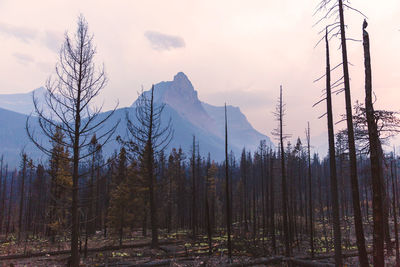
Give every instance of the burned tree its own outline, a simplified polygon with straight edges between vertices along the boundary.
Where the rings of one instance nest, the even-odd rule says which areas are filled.
[[[336,162],[335,139],[333,123],[332,98],[331,71],[335,69],[341,65],[341,64],[338,65],[331,70],[330,58],[329,41],[329,27],[326,26],[324,40],[325,38],[326,61],[326,71],[324,75],[313,82],[320,81],[324,76],[326,80],[325,97],[313,105],[313,107],[326,100],[326,113],[319,117],[321,118],[327,115],[327,124],[328,134],[329,154],[330,188],[331,197],[332,201],[332,218],[334,237],[335,259],[336,266],[342,266],[342,256],[341,233],[340,224],[339,203],[339,199],[337,175]],[[341,85],[337,80],[334,84],[333,88]],[[337,93],[342,91],[344,89],[339,89]],[[340,138],[343,135],[339,135]]]
[[[328,36],[326,28],[325,43],[326,41],[326,93],[327,115],[327,122],[329,147],[330,181],[331,192],[332,202],[332,210],[334,238],[335,260],[336,266],[342,266],[342,256],[341,233],[340,226],[339,203],[338,189],[337,178],[336,163],[335,146],[334,134],[333,121],[332,102],[331,91],[331,80],[330,57]]]
[[[192,228],[192,238],[196,240],[196,228],[197,228],[196,224],[197,222],[196,217],[197,212],[196,207],[196,146],[195,137],[193,134],[192,158],[191,158],[192,178],[192,222],[191,220]]]
[[[283,122],[283,118],[285,114],[285,105],[283,101],[282,92],[282,86],[280,86],[280,94],[274,115],[279,124],[277,128],[271,133],[278,138],[280,145],[281,170],[282,183],[282,205],[283,227],[285,247],[285,256],[290,256],[291,252],[290,245],[289,229],[288,222],[288,198],[287,193],[286,172],[285,159],[284,140],[289,136],[283,133],[283,128],[284,124]]]
[[[90,137],[96,132],[102,146],[112,137],[117,125],[112,126],[108,129],[103,129],[103,123],[113,115],[113,111],[104,116],[100,115],[102,107],[94,107],[93,102],[105,86],[107,81],[104,69],[96,70],[94,62],[96,51],[93,42],[93,35],[89,34],[87,20],[81,15],[78,19],[76,32],[73,38],[66,34],[64,42],[60,50],[58,63],[55,69],[55,79],[50,78],[47,83],[44,103],[39,103],[39,99],[33,94],[33,102],[41,132],[52,141],[58,127],[67,138],[60,144],[72,151],[72,157],[68,158],[72,165],[72,181],[71,226],[71,266],[79,266],[79,252],[78,248],[79,234],[79,180],[81,176],[79,172],[80,161],[90,156],[94,152],[89,152],[87,148],[90,142]],[[30,120],[36,119],[36,117],[29,117],[26,123],[26,130],[30,138],[37,147],[50,156],[51,150],[44,140],[40,140],[30,125]]]
[[[358,181],[357,163],[353,121],[351,97],[350,84],[349,65],[347,51],[346,25],[344,18],[344,9],[346,8],[362,14],[360,11],[351,7],[347,2],[347,0],[322,0],[317,7],[317,11],[325,11],[325,13],[317,23],[330,18],[335,15],[337,15],[336,20],[327,26],[328,27],[327,34],[331,34],[332,37],[340,36],[340,45],[342,57],[342,61],[341,65],[343,70],[343,76],[334,84],[343,84],[344,88],[339,91],[344,91],[345,97],[346,112],[347,132],[348,147],[350,163],[350,175],[354,220],[357,244],[360,266],[364,267],[368,266],[368,262],[362,219]]]
[[[20,193],[19,191],[20,197],[19,211],[18,228],[18,235],[17,239],[19,243],[21,239],[22,225],[23,214],[24,206],[25,186],[26,175],[27,173],[27,165],[28,163],[27,154],[23,152],[22,155],[21,165],[22,171],[21,169],[21,174]]]
[[[147,92],[142,92],[135,104],[135,117],[132,119],[127,111],[126,115],[127,127],[129,135],[128,140],[124,141],[120,139],[125,145],[128,145],[129,151],[133,152],[138,158],[140,162],[142,174],[146,177],[147,182],[147,186],[149,190],[148,197],[148,201],[150,205],[150,214],[152,237],[152,247],[158,247],[158,232],[157,209],[156,199],[155,195],[156,191],[155,186],[155,156],[158,156],[169,144],[173,136],[173,132],[171,118],[166,124],[162,124],[162,116],[165,104],[154,103],[154,84],[147,96]]]
[[[226,215],[227,231],[228,255],[230,259],[232,256],[231,231],[232,220],[231,209],[229,183],[230,183],[229,178],[229,171],[228,150],[228,129],[227,118],[227,114],[226,103],[225,106],[225,157],[225,177],[226,181],[225,183],[226,205]]]
[[[367,23],[364,19],[363,28],[364,63],[365,69],[365,100],[366,116],[368,128],[371,169],[373,200],[373,250],[374,266],[385,266],[384,257],[384,226],[383,221],[384,217],[383,212],[383,204],[381,182],[383,179],[380,165],[382,162],[379,157],[380,156],[379,149],[379,140],[377,126],[374,116],[374,110],[372,100],[372,85],[371,62],[370,54],[369,35],[366,29]]]
[[[310,234],[310,244],[311,256],[313,259],[314,255],[314,228],[313,213],[313,209],[312,186],[312,182],[311,163],[310,142],[310,127],[308,122],[308,127],[306,130],[307,148],[308,168],[308,176],[309,182],[308,180],[309,186],[308,190],[309,196],[309,206]]]

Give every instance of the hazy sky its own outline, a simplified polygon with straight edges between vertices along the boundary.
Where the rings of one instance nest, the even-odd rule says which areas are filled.
[[[311,105],[319,99],[325,82],[314,84],[313,80],[323,74],[325,61],[324,45],[314,48],[319,38],[318,32],[323,28],[323,24],[313,27],[318,17],[313,17],[314,8],[320,0],[249,0],[245,1],[227,0],[166,0],[70,1],[38,0],[34,1],[0,0],[0,74],[0,93],[27,92],[43,85],[53,70],[65,31],[74,33],[77,17],[81,13],[86,17],[98,51],[97,60],[104,63],[110,81],[102,93],[106,108],[112,107],[119,98],[119,107],[128,106],[135,100],[142,85],[147,89],[153,83],[171,79],[179,71],[185,72],[198,92],[200,99],[214,105],[232,104],[241,108],[255,128],[268,135],[276,125],[272,115],[278,94],[279,84],[283,84],[285,101],[287,105],[286,130],[295,136],[302,136],[308,120],[311,124],[312,137],[325,133],[326,118],[318,120],[318,116],[324,113],[325,103],[314,109]],[[352,6],[362,11],[368,17],[371,46],[374,90],[378,98],[376,106],[400,111],[400,0],[352,0]],[[349,60],[354,65],[350,68],[353,103],[356,99],[364,100],[362,42],[349,42]],[[349,37],[361,39],[361,28],[363,17],[349,10],[346,14]],[[340,62],[340,52],[337,40],[331,43],[332,66]],[[334,97],[335,114],[344,113],[344,94]],[[344,123],[335,127],[342,128]]]

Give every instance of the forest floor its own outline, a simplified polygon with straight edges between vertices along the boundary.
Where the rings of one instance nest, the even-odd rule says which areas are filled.
[[[170,234],[160,231],[160,245],[158,249],[150,249],[151,236],[143,237],[141,231],[133,231],[123,241],[123,246],[119,247],[119,239],[105,239],[99,231],[88,240],[88,251],[85,258],[84,251],[84,240],[82,240],[81,266],[102,266],[106,267],[139,266],[266,266],[285,266],[287,261],[282,257],[272,257],[269,245],[262,246],[263,240],[258,240],[254,244],[254,240],[234,239],[233,256],[231,260],[227,257],[226,237],[222,231],[212,238],[212,255],[209,255],[209,249],[206,236],[198,236],[197,240],[192,239],[187,231],[178,231]],[[61,266],[67,266],[69,258],[69,240],[64,240],[52,243],[44,239],[31,239],[24,242],[17,242],[12,235],[7,242],[0,243],[0,266],[28,267]],[[332,252],[328,253],[319,251],[314,262],[324,264],[329,267],[333,262]],[[308,244],[304,241],[304,249],[292,248],[296,260],[311,262],[307,254]],[[357,257],[345,257],[345,266],[357,266]],[[343,251],[346,255],[357,255],[356,251],[352,249]],[[392,262],[392,257],[388,257],[387,261]],[[264,240],[267,245],[268,240]]]

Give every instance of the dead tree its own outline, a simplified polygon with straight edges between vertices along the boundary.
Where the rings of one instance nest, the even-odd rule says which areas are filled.
[[[342,54],[342,62],[344,81],[344,88],[346,107],[346,115],[349,152],[350,164],[350,176],[352,191],[353,205],[354,219],[357,243],[359,255],[360,267],[368,267],[368,259],[365,244],[365,240],[362,221],[362,217],[360,205],[357,169],[357,163],[353,124],[351,99],[350,84],[350,79],[348,67],[347,48],[345,28],[343,5],[343,0],[338,0],[340,24],[340,31]]]
[[[96,70],[94,60],[96,50],[93,44],[93,35],[89,34],[87,20],[81,15],[78,19],[76,32],[73,39],[66,33],[64,42],[60,50],[58,63],[55,70],[55,79],[50,78],[47,83],[44,103],[39,103],[39,99],[33,94],[33,101],[35,109],[36,117],[28,117],[26,124],[26,131],[32,142],[46,154],[51,155],[51,150],[45,140],[40,140],[31,126],[29,121],[37,118],[42,134],[54,142],[58,142],[54,138],[57,127],[65,134],[66,138],[60,145],[72,151],[72,157],[67,159],[72,163],[72,192],[71,215],[71,267],[79,266],[79,252],[78,248],[79,236],[79,179],[81,175],[79,171],[80,161],[88,157],[93,153],[86,150],[95,131],[102,146],[109,141],[115,130],[118,123],[107,129],[103,129],[103,125],[113,114],[114,110],[106,115],[101,116],[101,107],[93,107],[93,101],[105,86],[107,81],[104,69]]]
[[[325,14],[319,21],[329,18],[337,14],[337,19],[332,23],[327,26],[331,28],[327,31],[333,36],[339,36],[342,55],[342,60],[343,76],[334,84],[343,84],[344,88],[338,91],[344,91],[345,97],[346,111],[347,133],[350,167],[350,175],[353,209],[354,221],[359,259],[360,267],[368,267],[368,260],[365,242],[362,220],[358,182],[357,163],[353,121],[350,84],[349,65],[347,53],[347,41],[345,29],[346,27],[344,17],[344,8],[346,8],[357,12],[363,15],[361,12],[353,8],[344,0],[322,0],[317,7],[317,11],[327,10]],[[342,78],[343,82],[339,83]]]
[[[6,205],[5,207],[6,200],[6,196],[7,190],[6,192],[7,187],[8,173],[8,166],[6,163],[5,172],[4,181],[2,185],[2,190],[1,207],[1,211],[2,211],[0,219],[0,232],[2,235],[3,231],[4,222],[6,211]]]
[[[4,211],[4,207],[1,204],[3,202],[4,196],[5,191],[2,191],[3,187],[3,159],[4,159],[2,154],[0,161],[0,205],[0,235],[2,232],[3,226],[2,222],[3,222]],[[7,173],[5,173],[4,182],[6,182],[7,177]]]
[[[27,170],[27,165],[28,161],[26,153],[22,153],[22,157],[21,168],[22,168],[21,173],[21,181],[19,194],[20,194],[19,214],[18,225],[18,234],[17,239],[19,243],[21,239],[22,225],[23,214],[24,206],[25,186],[25,182]]]
[[[335,258],[335,262],[336,266],[342,266],[342,254],[341,235],[340,224],[339,205],[339,201],[337,179],[336,162],[334,133],[333,122],[332,102],[331,95],[331,70],[330,63],[329,44],[327,30],[326,28],[325,43],[326,41],[326,93],[327,115],[328,132],[329,150],[330,176],[330,184],[332,203],[332,210],[333,224],[334,238]]]
[[[392,169],[396,168],[396,164],[394,167],[392,163],[396,163],[395,159],[391,159],[390,165],[391,171],[392,192],[392,207],[393,217],[395,236],[395,244],[396,252],[395,250],[396,260],[396,266],[400,266],[400,260],[399,241],[398,233],[397,216],[396,202],[397,196],[396,191],[396,187],[395,180],[397,183],[397,177],[395,177],[394,170]]]
[[[211,168],[210,155],[209,153],[208,155],[206,167],[205,184],[205,208],[206,222],[207,232],[209,251],[209,255],[212,255],[212,232],[210,220],[210,216],[209,199],[209,193],[208,193],[210,185],[209,169]]]
[[[274,164],[275,154],[272,155],[272,151],[271,150],[270,163],[270,214],[270,225],[272,248],[274,254],[277,254],[276,238],[275,219],[275,207],[274,202],[275,198],[274,183]]]
[[[11,210],[13,202],[13,195],[14,197],[13,191],[14,185],[14,181],[17,175],[17,171],[16,170],[12,173],[11,178],[11,180],[9,196],[8,201],[8,211],[7,215],[6,232],[6,240],[8,239],[8,235],[10,230],[11,216]]]
[[[232,254],[231,233],[231,224],[232,226],[231,217],[231,205],[230,201],[229,172],[228,150],[228,132],[227,115],[226,102],[225,105],[225,176],[226,182],[225,182],[226,204],[226,217],[227,229],[228,255],[231,260]]]
[[[368,24],[364,19],[363,28],[364,63],[365,69],[365,101],[366,115],[368,127],[371,169],[372,186],[373,196],[373,250],[374,266],[384,266],[384,235],[383,212],[383,202],[381,188],[381,182],[383,179],[380,165],[382,162],[379,157],[379,140],[377,126],[374,116],[374,110],[372,100],[372,85],[371,62],[370,54],[369,35],[366,29]]]
[[[191,224],[192,222],[192,238],[195,239],[196,239],[196,222],[197,224],[196,217],[196,212],[197,214],[196,205],[196,157],[196,150],[195,137],[193,134],[192,158],[191,160],[192,174],[192,216],[191,220],[192,218]]]
[[[283,142],[288,136],[283,133],[283,128],[284,124],[283,122],[283,118],[285,114],[285,104],[283,103],[282,90],[282,86],[280,86],[280,94],[276,108],[274,114],[278,123],[278,128],[271,133],[278,138],[280,143],[281,170],[282,184],[281,182],[282,196],[282,207],[283,227],[285,247],[285,256],[288,257],[291,255],[290,242],[289,230],[288,221],[288,200],[287,193],[286,174],[285,157],[284,146]]]
[[[313,214],[313,210],[312,199],[313,201],[312,194],[312,180],[311,165],[310,144],[310,127],[308,122],[308,127],[306,130],[307,147],[308,157],[308,176],[309,182],[308,180],[309,186],[308,192],[309,194],[309,210],[310,230],[310,242],[311,258],[315,257],[314,256],[314,227]]]
[[[158,247],[158,228],[157,211],[155,183],[155,157],[159,155],[169,144],[173,136],[173,133],[171,119],[164,125],[162,125],[162,116],[165,105],[163,104],[154,103],[154,84],[150,91],[150,96],[148,96],[147,92],[142,92],[135,103],[135,117],[132,119],[127,111],[126,118],[128,133],[129,135],[128,140],[119,139],[122,143],[128,146],[129,151],[138,157],[142,166],[141,166],[147,181],[148,193],[148,199],[150,206],[150,219],[152,235],[152,248]]]

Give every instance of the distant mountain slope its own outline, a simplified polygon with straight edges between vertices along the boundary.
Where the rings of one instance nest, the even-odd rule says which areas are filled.
[[[193,135],[196,135],[196,141],[198,141],[200,145],[200,151],[203,156],[206,156],[209,151],[212,158],[218,160],[223,159],[224,151],[224,144],[222,139],[204,130],[189,122],[168,105],[166,105],[162,115],[162,122],[166,124],[171,117],[174,130],[173,138],[167,149],[168,154],[173,147],[180,148],[186,153],[190,153]],[[110,126],[115,124],[120,119],[120,123],[115,132],[115,137],[119,135],[126,140],[129,138],[129,133],[127,133],[125,116],[128,111],[130,119],[135,123],[137,123],[135,116],[135,108],[131,107],[132,108],[123,108],[116,110],[114,114],[107,123]],[[119,148],[119,144],[114,140],[102,150],[107,154],[111,154],[114,150]],[[99,118],[99,120],[108,114],[103,112]],[[101,135],[102,131],[97,134]],[[106,125],[103,129],[107,129]]]
[[[0,94],[0,108],[6,109],[12,111],[23,114],[29,115],[34,109],[33,101],[32,98],[33,93],[35,92],[35,96],[38,97],[39,102],[43,104],[43,96],[46,90],[42,87],[40,87],[28,93],[12,94]]]
[[[240,108],[232,106],[227,106],[227,110],[228,124],[229,134],[228,139],[232,145],[236,146],[237,149],[242,149],[244,146],[247,149],[254,151],[259,144],[260,140],[266,140],[267,145],[273,146],[272,142],[268,136],[262,134],[253,128],[251,124],[248,121],[246,117],[240,110]],[[212,119],[216,122],[217,128],[220,133],[224,133],[224,125],[225,121],[224,112],[224,107],[219,107],[210,105],[206,103],[202,103],[202,104],[206,111]]]
[[[27,136],[25,128],[27,116],[22,114],[0,108],[0,155],[4,156],[6,162],[10,164],[10,167],[14,167],[18,166],[20,159],[20,155],[23,150],[27,152],[29,156],[36,159],[40,159],[42,157],[42,153],[36,148]],[[39,127],[35,121],[32,121],[32,125],[35,129]],[[37,131],[39,138],[43,137],[42,136],[39,131]]]
[[[166,104],[162,117],[163,124],[171,118],[174,131],[174,136],[167,150],[168,154],[173,147],[177,148],[181,147],[185,153],[190,153],[194,134],[199,143],[201,156],[206,156],[209,152],[214,160],[220,161],[224,160],[224,108],[210,105],[199,100],[197,92],[185,74],[181,72],[176,75],[172,81],[161,82],[155,85],[155,105]],[[6,107],[11,110],[0,109],[0,149],[0,153],[5,155],[8,161],[18,162],[20,152],[23,147],[32,158],[38,158],[42,155],[42,158],[46,159],[33,145],[28,138],[25,131],[25,124],[27,116],[19,113],[30,114],[33,109],[32,100],[32,92],[27,94],[9,95],[0,95],[0,107]],[[255,130],[238,107],[227,106],[229,134],[229,149],[239,156],[243,148],[254,151],[261,140],[266,140],[268,145],[272,145],[270,138]],[[126,122],[125,118],[127,111],[132,120],[135,121],[136,100],[131,107],[118,109],[102,128],[95,133],[99,136],[111,127],[120,119],[120,123],[112,140],[102,149],[107,156],[119,149],[120,145],[115,140],[116,136],[127,138]],[[32,125],[39,138],[43,138],[36,120],[32,120]],[[40,103],[43,103],[43,97],[44,89],[40,87],[37,91]],[[100,114],[99,119],[105,118],[110,111]],[[143,92],[149,97],[150,90]]]

